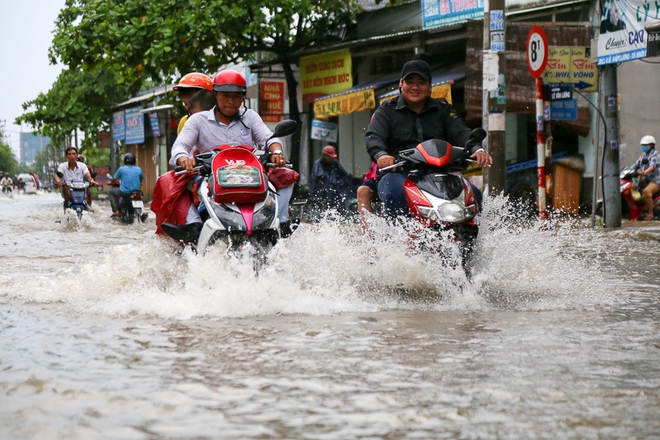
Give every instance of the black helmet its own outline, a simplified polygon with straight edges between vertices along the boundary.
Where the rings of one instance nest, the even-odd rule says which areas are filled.
[[[136,163],[136,156],[131,153],[127,153],[124,157],[124,164],[129,165],[135,165]]]

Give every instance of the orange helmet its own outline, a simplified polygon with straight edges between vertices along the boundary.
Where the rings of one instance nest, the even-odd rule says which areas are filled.
[[[192,72],[187,74],[182,77],[178,84],[173,87],[174,90],[177,91],[181,88],[186,89],[203,89],[211,91],[213,90],[213,84],[210,77],[202,73],[196,72]]]
[[[220,92],[229,92],[246,93],[247,89],[246,81],[242,74],[236,71],[230,70],[224,70],[216,75],[213,81],[213,90]]]

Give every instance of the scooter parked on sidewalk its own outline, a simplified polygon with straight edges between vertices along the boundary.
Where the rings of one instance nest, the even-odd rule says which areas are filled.
[[[145,223],[148,217],[148,213],[143,212],[144,208],[144,204],[142,199],[143,193],[141,190],[136,190],[127,195],[123,195],[118,199],[119,205],[119,216],[113,218],[126,224],[131,224],[135,221]],[[115,180],[112,175],[108,173],[107,176],[110,181],[110,186],[120,188],[121,180]]]
[[[476,195],[471,184],[460,172],[469,160],[469,147],[454,146],[444,140],[432,139],[420,143],[414,148],[401,151],[397,160],[393,165],[380,169],[380,173],[400,167],[408,171],[408,176],[404,183],[404,190],[410,214],[422,228],[434,230],[439,233],[449,230],[453,231],[453,239],[459,242],[463,267],[468,269],[468,262],[478,235],[479,228],[475,218],[479,211]],[[472,131],[468,145],[483,141],[488,133],[483,129],[479,128]],[[430,251],[441,251],[442,240],[431,243],[435,248]]]

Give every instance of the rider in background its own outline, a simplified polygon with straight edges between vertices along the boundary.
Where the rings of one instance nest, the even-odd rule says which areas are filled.
[[[190,101],[195,94],[203,90],[211,92],[213,91],[213,84],[211,78],[203,73],[196,72],[192,72],[183,76],[177,85],[175,85],[172,89],[178,92],[179,97],[183,103],[188,115],[181,118],[177,130],[177,135],[180,133],[186,121],[192,113],[189,107]]]
[[[120,188],[114,187],[110,190],[108,195],[113,213],[111,216],[113,218],[119,216],[120,210],[118,198],[120,197],[129,196],[132,192],[140,190],[141,184],[144,177],[143,173],[140,167],[136,166],[136,157],[131,153],[127,153],[124,157],[124,166],[121,166],[116,172],[113,178],[115,181],[120,180]]]
[[[273,163],[278,167],[285,167],[286,159],[283,153],[281,139],[271,138],[272,133],[256,112],[243,106],[247,90],[245,78],[238,71],[224,70],[216,75],[213,81],[216,104],[212,110],[200,112],[190,116],[172,147],[170,164],[192,171],[196,162],[193,155],[212,151],[217,146],[226,144],[265,145],[271,155]],[[279,190],[277,194],[279,209],[277,216],[281,223],[287,222],[289,200],[293,191],[293,184]],[[186,225],[198,225],[189,229],[201,229],[201,218],[192,205],[186,220]]]
[[[0,181],[0,188],[1,186],[3,192],[9,192],[13,190],[13,181],[9,175],[4,175],[0,170],[0,177],[3,177]]]
[[[78,150],[74,147],[70,147],[66,149],[65,154],[68,161],[59,165],[58,169],[63,175],[62,179],[56,175],[56,185],[61,186],[61,192],[62,196],[65,201],[71,201],[72,199],[69,189],[63,185],[63,182],[69,183],[75,181],[83,182],[85,178],[93,185],[99,185],[92,177],[87,166],[83,163],[78,161]]]
[[[464,146],[470,149],[471,157],[477,161],[480,166],[485,167],[492,164],[492,158],[480,145],[467,145],[471,132],[445,98],[431,98],[431,67],[423,60],[413,60],[404,64],[399,84],[400,96],[387,101],[377,109],[368,128],[365,138],[368,153],[381,169],[394,164],[398,153],[403,150],[413,148],[421,142],[432,139],[442,139],[458,146]],[[396,169],[381,178],[378,184],[378,193],[384,204],[384,211],[388,216],[407,215],[408,208],[403,187],[406,176],[401,169]],[[478,203],[481,204],[481,192],[473,186]]]
[[[653,195],[660,190],[660,159],[660,155],[655,149],[655,137],[647,135],[640,140],[641,148],[643,153],[637,160],[633,166],[638,172],[641,179],[639,186],[643,188],[642,194],[645,204],[646,215],[640,217],[640,220],[648,221],[654,219],[653,204]]]

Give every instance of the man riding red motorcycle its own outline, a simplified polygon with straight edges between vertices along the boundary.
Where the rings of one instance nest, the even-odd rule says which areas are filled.
[[[239,144],[265,146],[271,154],[273,163],[278,167],[283,167],[287,164],[279,138],[271,138],[272,134],[259,115],[254,111],[245,107],[244,102],[247,89],[245,78],[238,72],[231,70],[223,70],[213,80],[213,88],[216,99],[216,105],[212,110],[199,112],[189,117],[173,146],[170,163],[191,172],[196,164],[195,155],[213,151],[217,146]],[[193,202],[186,213],[178,212],[177,225],[183,225],[184,241],[195,241],[201,229],[202,220]],[[279,190],[277,194],[280,210],[277,216],[282,224],[288,219],[288,206],[294,184],[290,185]],[[188,174],[179,176],[166,185],[170,193],[179,196],[192,176]],[[170,202],[174,197],[166,197],[164,202],[155,198],[162,192],[157,189],[154,196],[157,211],[165,211],[176,206]],[[157,212],[157,225],[160,218],[169,218]],[[152,212],[155,207],[152,202]]]
[[[482,168],[492,164],[492,158],[479,143],[472,145],[466,145],[470,138],[471,131],[459,117],[457,113],[444,98],[435,99],[431,97],[431,67],[423,60],[414,60],[406,63],[403,67],[399,84],[401,95],[386,102],[377,109],[367,130],[366,139],[367,151],[380,169],[393,165],[400,151],[413,148],[421,142],[432,139],[445,139],[452,144],[469,147],[471,156]],[[409,212],[403,188],[406,175],[400,169],[381,177],[378,186],[378,195],[384,203],[384,212],[390,216],[404,215]],[[475,187],[477,199],[480,203],[481,195]]]

